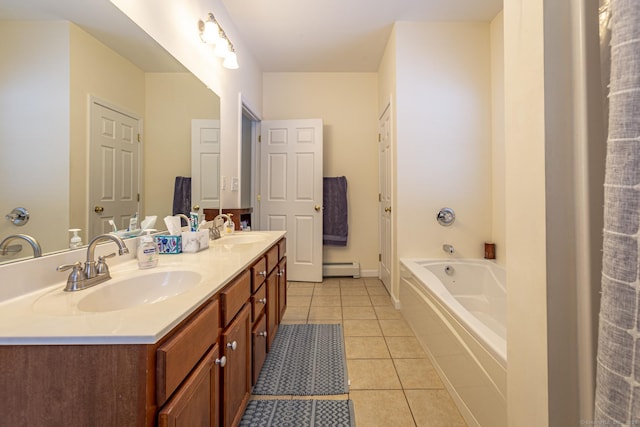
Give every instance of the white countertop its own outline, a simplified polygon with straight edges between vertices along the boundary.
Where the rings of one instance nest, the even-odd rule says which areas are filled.
[[[77,344],[152,344],[156,342],[232,279],[252,263],[267,249],[285,235],[284,231],[236,233],[240,235],[261,234],[266,238],[258,242],[229,245],[224,238],[210,241],[210,248],[197,253],[186,253],[174,255],[160,255],[158,267],[146,270],[139,270],[135,257],[131,255],[111,259],[109,264],[112,279],[88,289],[74,292],[63,292],[68,273],[59,273],[47,266],[47,273],[56,279],[56,283],[0,302],[0,345]],[[98,312],[81,311],[77,306],[81,299],[120,280],[137,275],[166,272],[174,270],[198,272],[202,276],[197,285],[179,294],[161,301],[139,305],[114,311]],[[15,267],[24,270],[37,267],[39,259],[26,261],[32,265],[20,265]],[[9,277],[9,269],[0,271],[0,277]],[[26,287],[34,285],[29,283],[20,286]],[[127,257],[119,263],[113,261]],[[11,279],[17,281],[15,272]],[[9,286],[8,282],[1,286]]]

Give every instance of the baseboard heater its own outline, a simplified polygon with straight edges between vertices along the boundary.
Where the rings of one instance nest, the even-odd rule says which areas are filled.
[[[356,262],[334,263],[323,263],[323,277],[347,277],[360,278],[360,266],[359,262],[355,261]]]

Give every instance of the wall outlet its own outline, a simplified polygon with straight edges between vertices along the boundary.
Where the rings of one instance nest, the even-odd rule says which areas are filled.
[[[239,178],[237,177],[232,177],[231,191],[236,192],[239,190]]]

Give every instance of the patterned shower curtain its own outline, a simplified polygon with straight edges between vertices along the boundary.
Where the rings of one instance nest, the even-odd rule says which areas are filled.
[[[640,426],[640,264],[639,260],[640,186],[640,2],[636,0],[611,0],[610,9],[611,23],[611,73],[609,89],[609,110],[605,189],[602,292],[599,327],[594,425],[607,425]]]

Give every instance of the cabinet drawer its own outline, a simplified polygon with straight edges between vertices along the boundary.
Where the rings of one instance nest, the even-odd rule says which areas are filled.
[[[267,303],[266,287],[267,286],[263,284],[251,297],[252,315],[252,322],[255,322],[258,317],[265,311],[265,307]]]
[[[242,307],[249,299],[251,294],[251,273],[247,270],[242,273],[230,284],[221,291],[222,317],[222,321],[223,327],[226,327],[231,321]]]
[[[278,246],[278,253],[279,259],[283,259],[285,257],[286,253],[286,238],[282,238],[277,244]]]
[[[267,269],[266,258],[262,256],[251,268],[252,279],[251,282],[251,290],[253,294],[256,291],[264,281],[267,273]]]
[[[176,389],[206,352],[217,340],[219,333],[219,315],[218,300],[208,304],[182,328],[158,348],[156,368],[157,376],[157,395],[158,405],[162,405]]]
[[[278,245],[274,245],[267,253],[266,255],[267,263],[267,272],[270,273],[277,265],[279,260],[278,253]]]

